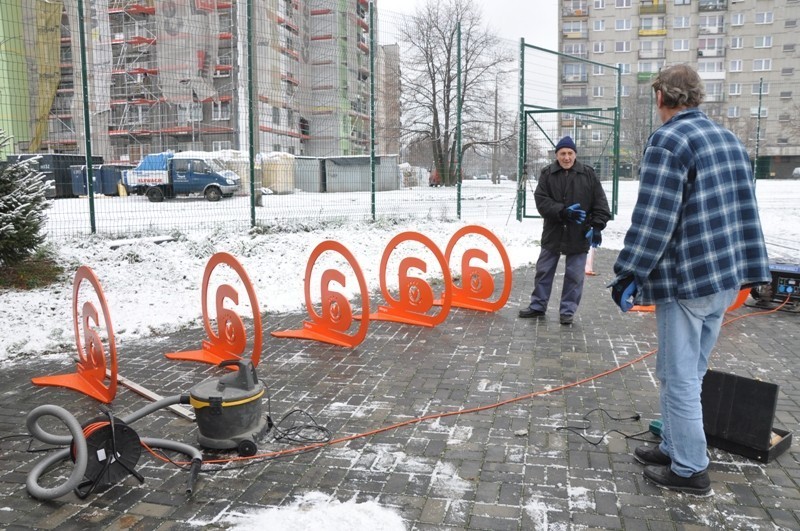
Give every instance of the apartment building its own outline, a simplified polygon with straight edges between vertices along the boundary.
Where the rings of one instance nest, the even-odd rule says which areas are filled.
[[[370,32],[368,0],[252,0],[253,16],[249,18],[244,0],[87,0],[85,46],[92,152],[108,162],[135,163],[148,153],[166,151],[248,149],[251,111],[254,116],[255,152],[281,151],[298,155],[323,156],[368,154],[370,137]],[[12,100],[0,103],[0,126],[15,130],[14,151],[81,153],[85,152],[83,95],[81,71],[82,58],[76,0],[63,0],[63,4],[38,0],[9,0],[13,5],[0,16],[0,40],[26,42],[29,52],[21,51],[10,76],[0,76],[0,84],[39,101],[40,111],[33,101]],[[376,68],[376,112],[387,125],[399,122],[399,105],[381,100],[381,95],[396,93],[398,63],[397,50],[375,47],[381,69]],[[385,135],[392,129],[384,126],[377,131],[378,152],[397,145]],[[248,74],[247,50],[253,49],[253,73]],[[37,122],[48,126],[37,134],[33,130]],[[252,105],[249,98],[251,82],[254,94]]]
[[[594,107],[616,105],[616,70],[602,65],[613,65],[621,70],[620,104],[622,116],[621,135],[623,150],[640,149],[642,135],[632,129],[636,123],[645,124],[648,132],[659,124],[654,118],[650,83],[654,75],[666,64],[689,63],[697,69],[705,84],[706,98],[702,108],[711,117],[737,133],[758,163],[758,177],[788,177],[793,167],[800,166],[800,128],[796,122],[800,111],[800,91],[795,86],[800,80],[800,51],[796,35],[800,18],[800,0],[561,0],[559,44],[563,55],[560,59],[559,104],[561,108],[580,106]],[[574,132],[588,145],[605,142],[605,132],[582,127],[580,117],[562,116],[561,126],[563,135]]]

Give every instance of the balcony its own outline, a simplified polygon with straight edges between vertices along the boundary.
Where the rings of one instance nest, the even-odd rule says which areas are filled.
[[[585,18],[589,16],[588,6],[584,6],[578,9],[570,8],[566,7],[562,9],[562,17],[567,18],[574,17]]]
[[[704,57],[702,58],[713,57],[725,57],[725,48],[708,48],[706,49],[698,49],[697,52],[698,57]]]
[[[654,79],[658,72],[639,72],[637,75],[637,83],[641,84],[650,83]]]
[[[667,35],[667,28],[641,28],[637,31],[639,36],[663,36]]]
[[[583,30],[581,31],[563,31],[561,36],[565,39],[588,39],[588,30]]]
[[[698,29],[699,34],[722,34],[724,31],[724,26],[700,26]]]
[[[700,12],[718,11],[722,11],[727,10],[727,0],[700,0],[699,3],[698,8]]]
[[[662,14],[666,13],[666,2],[656,3],[651,2],[653,1],[642,1],[639,7],[639,15],[658,14]]]
[[[586,83],[588,78],[587,74],[574,74],[566,75],[562,76],[562,83]]]
[[[565,107],[588,106],[588,95],[582,95],[580,96],[563,96],[561,99],[561,105]]]
[[[639,50],[638,55],[638,59],[666,59],[666,54],[664,49],[660,49],[658,50]]]

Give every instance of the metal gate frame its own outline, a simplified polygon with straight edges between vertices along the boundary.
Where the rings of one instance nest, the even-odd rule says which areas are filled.
[[[522,38],[520,45],[519,95],[519,121],[518,162],[517,175],[522,177],[518,179],[517,194],[517,220],[521,221],[525,218],[540,218],[534,207],[531,214],[527,210],[526,185],[529,177],[527,160],[528,124],[530,120],[553,148],[556,144],[542,127],[537,117],[542,114],[565,113],[582,117],[584,122],[612,127],[613,131],[612,166],[611,164],[612,182],[611,215],[613,219],[618,212],[619,174],[620,156],[620,122],[621,70],[619,66],[609,65],[527,44]],[[568,58],[572,61],[601,66],[616,71],[616,105],[612,107],[597,107],[553,108],[525,103],[525,55],[527,48],[556,56]],[[600,113],[612,113],[613,117],[609,118]]]

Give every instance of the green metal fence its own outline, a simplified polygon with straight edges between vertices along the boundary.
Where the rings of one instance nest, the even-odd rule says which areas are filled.
[[[436,67],[458,83],[420,89],[428,80],[403,66],[425,40],[424,18],[380,12],[376,2],[364,0],[7,0],[0,17],[0,125],[13,139],[1,160],[27,159],[54,184],[47,228],[48,234],[129,233],[221,226],[236,229],[279,224],[394,218],[460,218],[462,183],[455,168],[461,163],[461,107],[476,82],[467,78],[469,58]],[[448,143],[433,145],[433,120],[424,115],[424,106],[400,114],[413,92],[433,95],[454,105],[439,110],[448,123]],[[460,27],[455,41],[444,44],[460,58]]]

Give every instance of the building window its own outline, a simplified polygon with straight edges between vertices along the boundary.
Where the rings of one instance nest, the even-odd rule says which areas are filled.
[[[707,33],[711,34],[722,33],[724,26],[724,17],[721,15],[707,15],[699,17],[699,28],[701,33]]]
[[[280,108],[278,107],[273,107],[272,110],[272,123],[278,125],[280,125],[281,121],[281,115]],[[278,151],[280,150],[275,150]]]
[[[705,84],[706,97],[705,101],[712,102],[717,102],[722,101],[723,91],[723,85],[724,85],[722,81],[707,81]]]
[[[661,30],[665,29],[664,17],[640,17],[640,29],[645,30]]]
[[[228,140],[222,141],[212,141],[212,151],[217,151],[228,150],[232,149],[232,142]]]
[[[783,53],[794,53],[795,51],[795,44],[784,44],[783,47]]]
[[[674,4],[677,5],[690,5],[691,1],[692,0],[674,0]]]
[[[632,27],[631,20],[629,19],[617,19],[615,22],[615,30],[617,31],[621,31],[630,30]]]
[[[743,38],[741,37],[731,37],[730,42],[730,48],[733,49],[742,49],[743,47]]]
[[[216,102],[212,102],[212,120],[219,121],[226,121],[230,119],[230,102],[226,101],[220,101]]]
[[[673,51],[689,51],[689,39],[674,39],[673,42]]]
[[[757,12],[755,16],[755,24],[773,24],[773,12]]]
[[[785,21],[785,28],[793,28],[797,27],[797,20],[795,19],[791,20],[789,20]]]
[[[769,83],[764,81],[763,85],[760,83],[753,83],[751,87],[751,94],[756,95],[765,95],[769,94]]]
[[[759,36],[755,37],[754,46],[756,48],[772,48],[772,36]]]
[[[197,122],[203,121],[203,111],[202,104],[198,102],[191,102],[193,103],[182,104],[178,104],[177,110],[178,112],[178,123]]]
[[[593,43],[593,51],[596,53],[601,54],[605,52],[605,43],[601,41],[599,41]]]
[[[780,98],[783,99],[792,99],[792,91],[781,91],[780,94]]]
[[[630,52],[631,50],[631,45],[630,41],[618,41],[616,42],[615,43],[615,52]]]
[[[743,64],[742,60],[731,60],[729,64],[729,71],[734,72],[742,72],[743,68]]]
[[[689,28],[690,26],[691,16],[674,16],[673,27],[674,29]]]
[[[273,151],[276,152],[280,152],[281,150],[281,145],[279,144],[273,144]]]
[[[595,20],[593,23],[593,31],[604,31],[605,29],[605,20],[600,19],[602,20]]]
[[[757,106],[752,106],[750,109],[750,116],[753,117],[759,117],[759,107]],[[760,117],[765,119],[768,115],[768,108],[763,106],[760,110]]]
[[[731,83],[729,86],[729,95],[741,95],[741,84],[739,83]]]
[[[594,8],[597,9],[604,9],[605,7],[605,0],[594,0]]]
[[[755,59],[753,62],[753,71],[767,71],[771,70],[771,59]]]
[[[615,0],[615,7],[618,8],[627,8],[631,7],[631,0]]]
[[[786,67],[781,69],[781,75],[788,76],[792,76],[794,73],[794,68],[792,67]]]
[[[730,106],[729,105],[727,114],[728,118],[738,118],[740,115],[739,107],[737,106]]]
[[[592,75],[595,76],[601,76],[605,75],[605,71],[604,66],[594,64],[596,65],[592,65]]]
[[[599,86],[595,86],[597,87],[593,87],[593,96],[599,98],[604,97],[604,88],[606,87]]]
[[[620,73],[623,75],[627,75],[631,74],[631,64],[620,63],[617,65],[620,69]]]
[[[745,17],[744,13],[733,13],[731,16],[731,25],[734,26],[740,26],[744,25]]]
[[[698,63],[698,72],[703,73],[719,73],[724,72],[724,65],[722,60],[717,60],[707,61],[705,60]]]

